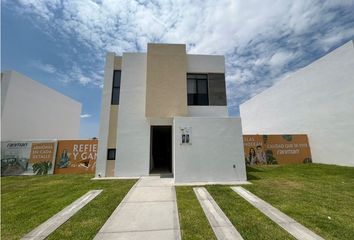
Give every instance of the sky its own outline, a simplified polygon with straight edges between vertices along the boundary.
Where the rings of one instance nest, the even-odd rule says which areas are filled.
[[[354,38],[354,0],[246,0],[193,0],[150,1],[105,0],[1,0],[1,71],[15,70],[60,92],[82,103],[80,138],[98,137],[105,55],[109,51],[120,55],[124,52],[146,52],[147,43],[185,43],[189,54],[212,54],[225,55],[227,96],[230,116],[239,116],[239,105],[256,95],[293,72],[307,65],[343,44]]]

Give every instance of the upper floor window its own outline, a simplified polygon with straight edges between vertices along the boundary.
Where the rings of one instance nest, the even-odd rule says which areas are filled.
[[[188,105],[209,105],[208,90],[208,75],[206,74],[197,74],[187,73],[187,85]]]
[[[119,103],[120,90],[121,78],[121,70],[114,70],[113,78],[112,91],[112,95],[111,104],[114,105],[118,105]]]

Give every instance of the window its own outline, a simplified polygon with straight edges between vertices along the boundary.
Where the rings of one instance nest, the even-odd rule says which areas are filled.
[[[107,156],[107,160],[115,160],[116,150],[117,149],[108,149]]]
[[[208,75],[206,74],[191,74],[187,73],[187,87],[188,101],[188,105],[209,105],[208,92]]]
[[[120,90],[121,76],[121,71],[119,70],[114,70],[113,78],[112,95],[111,104],[114,105],[118,105],[119,103]]]

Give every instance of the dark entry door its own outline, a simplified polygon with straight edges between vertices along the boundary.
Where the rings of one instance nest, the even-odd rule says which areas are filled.
[[[150,173],[172,173],[172,126],[151,126],[151,150],[150,169]]]

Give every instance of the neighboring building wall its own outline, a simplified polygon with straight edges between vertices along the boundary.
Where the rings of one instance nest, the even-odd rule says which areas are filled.
[[[187,85],[186,81],[187,61],[186,49],[184,44],[148,44],[147,60],[146,87],[146,117],[151,118],[171,118],[175,116],[187,116]]]
[[[354,140],[353,136],[354,130],[354,52],[353,40],[344,45],[306,67],[294,73],[263,92],[244,103],[240,107],[240,113],[242,120],[244,134],[290,134],[301,133],[308,134],[312,155],[313,161],[319,163],[334,164],[350,166],[354,166]]]
[[[132,176],[140,176],[149,174],[150,128],[149,122],[145,115],[146,89],[146,54],[140,53],[124,53],[123,55],[122,70],[119,113],[118,117],[117,140],[117,151],[115,171],[115,175],[127,177]]]
[[[244,159],[241,120],[238,118],[210,118],[204,117],[200,118],[184,117],[178,117],[174,119],[173,133],[174,137],[174,157],[175,183],[192,182],[218,182],[241,181],[246,181],[246,176],[245,163]],[[181,145],[181,135],[180,128],[191,127],[191,145],[185,144]]]
[[[9,86],[11,74],[11,72],[7,73],[1,73],[1,82],[0,86],[1,90],[1,113],[3,113],[3,110],[5,106],[7,91]]]
[[[1,126],[2,134],[1,141],[18,140],[53,139],[79,139],[80,125],[81,103],[78,102],[25,76],[14,71],[4,72],[1,81],[2,86],[1,93],[2,102],[1,111]]]

